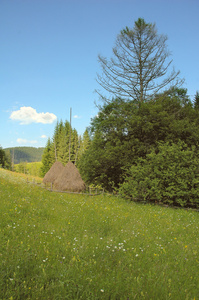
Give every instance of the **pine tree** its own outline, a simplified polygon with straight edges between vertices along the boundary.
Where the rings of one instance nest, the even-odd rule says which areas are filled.
[[[199,109],[199,93],[197,90],[194,100],[194,107],[195,109]]]
[[[77,165],[79,165],[83,154],[88,150],[91,144],[91,139],[89,134],[88,129],[86,129],[83,135],[83,137],[80,136],[79,139],[79,147],[77,161]]]
[[[76,130],[77,129],[73,129],[71,135],[71,161],[75,164],[77,158],[78,146],[78,134]]]
[[[59,161],[64,165],[66,165],[69,161],[69,142],[70,144],[70,161],[74,163],[74,165],[77,161],[79,146],[79,141],[78,134],[76,130],[77,129],[70,129],[70,123],[66,120],[64,124],[62,120],[56,124],[52,141],[49,140],[45,149],[44,152],[42,160],[43,165],[42,168],[42,175],[45,175],[47,171],[48,171],[55,161]],[[71,139],[70,137],[71,134]]]
[[[46,146],[43,153],[42,159],[41,176],[44,176],[48,171],[53,164],[55,160],[54,156],[53,158],[53,154],[52,147],[55,145],[51,142],[50,137],[47,142]]]

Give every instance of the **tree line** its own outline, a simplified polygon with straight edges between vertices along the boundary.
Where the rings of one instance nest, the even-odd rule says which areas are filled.
[[[9,152],[10,156],[12,159],[13,164],[18,164],[24,162],[37,162],[41,161],[42,156],[44,148],[42,147],[37,148],[33,147],[22,146],[20,147],[4,148],[5,152]]]
[[[0,147],[0,167],[14,171],[15,167],[13,166],[16,164],[21,164],[29,162],[40,162],[42,158],[42,153],[43,155],[44,148],[40,147],[41,148],[29,147],[15,147],[2,149],[2,147]]]
[[[90,144],[90,138],[87,129],[84,133],[82,138],[79,134],[78,136],[77,130],[72,128],[70,124],[67,120],[64,123],[62,120],[57,122],[52,139],[49,138],[42,157],[42,163],[41,174],[44,176],[46,173],[54,163],[54,162],[59,161],[65,165],[70,161],[74,163],[74,164],[78,166],[83,152],[86,151]]]

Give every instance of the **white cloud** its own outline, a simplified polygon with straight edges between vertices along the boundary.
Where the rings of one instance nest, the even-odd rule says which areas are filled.
[[[38,142],[35,140],[30,140],[19,138],[17,139],[17,143],[21,145],[30,144],[35,144]]]
[[[74,118],[78,119],[82,118],[80,116],[76,115],[74,115]]]
[[[35,108],[29,107],[24,107],[26,106],[22,107],[18,110],[17,111],[13,111],[10,116],[10,119],[17,121],[20,121],[21,126],[22,125],[34,123],[38,123],[49,124],[54,122],[57,118],[53,113],[45,112],[47,113],[41,112],[43,113],[38,113]]]
[[[48,137],[46,135],[42,135],[41,138],[45,138],[44,139]]]

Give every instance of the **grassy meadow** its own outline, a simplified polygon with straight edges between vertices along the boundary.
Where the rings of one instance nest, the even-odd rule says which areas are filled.
[[[50,192],[32,184],[27,184],[26,176],[0,169],[0,209],[1,213],[0,226],[0,237],[1,241],[0,256],[0,299],[71,299],[162,299],[180,299],[199,299],[199,213],[196,211],[170,208],[147,204],[138,204],[115,197],[106,195],[92,197],[90,196]]]

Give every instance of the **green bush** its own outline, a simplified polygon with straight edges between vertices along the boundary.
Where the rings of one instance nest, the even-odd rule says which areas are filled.
[[[199,207],[199,155],[197,152],[195,147],[189,148],[184,142],[180,141],[177,144],[159,143],[158,148],[158,154],[154,150],[146,156],[146,159],[139,158],[137,164],[131,167],[129,173],[126,177],[124,182],[120,187],[119,191],[121,195],[139,201],[144,201],[156,202],[184,207]]]
[[[16,164],[15,167],[15,171],[19,173],[22,173],[34,176],[36,176],[40,177],[41,175],[41,170],[42,162],[33,162],[29,163],[23,162],[19,164]]]

